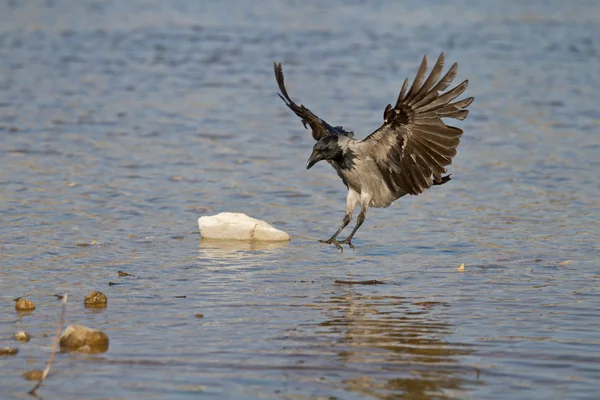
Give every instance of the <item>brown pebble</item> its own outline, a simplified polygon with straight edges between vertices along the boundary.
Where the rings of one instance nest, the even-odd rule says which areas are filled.
[[[16,302],[16,303],[15,307],[17,311],[31,311],[35,309],[35,305],[33,302],[28,300],[24,298],[19,298]]]
[[[23,331],[19,331],[13,335],[13,339],[24,342],[29,342],[31,338],[29,334],[27,332]]]
[[[84,307],[101,308],[105,308],[107,305],[107,299],[106,295],[101,292],[97,291],[93,291],[87,295],[84,300]]]
[[[0,348],[0,356],[12,356],[16,355],[19,351],[19,349],[18,348],[4,347],[5,348]]]
[[[22,375],[25,380],[32,381],[39,381],[41,380],[43,375],[43,371],[38,369],[33,369],[35,370],[30,370],[23,373]]]
[[[198,318],[202,318],[205,316],[201,313],[198,313],[194,315],[196,316],[194,317]]]

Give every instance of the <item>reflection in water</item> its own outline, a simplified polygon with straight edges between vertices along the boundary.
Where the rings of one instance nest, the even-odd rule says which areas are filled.
[[[240,260],[251,257],[256,257],[258,252],[269,252],[273,250],[280,249],[287,245],[289,242],[274,242],[256,241],[222,240],[200,239],[199,246],[199,254],[206,258],[213,259],[216,263],[223,259],[229,261],[236,260]]]
[[[339,384],[347,390],[382,399],[402,397],[420,399],[453,397],[453,390],[463,390],[466,383],[475,384],[476,374],[473,368],[461,366],[457,357],[474,353],[474,349],[469,345],[449,342],[445,338],[453,332],[453,326],[445,321],[448,304],[436,302],[414,302],[404,297],[370,295],[365,297],[353,287],[340,294],[334,295],[326,304],[327,319],[318,325],[317,335],[330,339],[325,341],[334,349],[328,349],[343,372],[344,379]]]

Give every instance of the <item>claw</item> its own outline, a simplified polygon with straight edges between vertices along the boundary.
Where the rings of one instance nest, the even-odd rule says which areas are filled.
[[[342,247],[336,238],[333,237],[327,240],[319,240],[319,242],[326,244],[334,244],[338,250],[339,249],[342,253],[343,252],[343,248]]]
[[[346,239],[343,241],[339,243],[343,244],[347,244],[353,251],[355,250],[355,246],[352,244],[350,240]]]

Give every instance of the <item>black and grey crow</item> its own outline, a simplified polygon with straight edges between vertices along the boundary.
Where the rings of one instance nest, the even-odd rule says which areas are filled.
[[[292,101],[284,85],[284,77],[281,64],[274,63],[275,76],[281,92],[279,96],[292,111],[301,119],[305,127],[310,126],[313,138],[317,140],[306,166],[309,170],[317,161],[325,160],[332,165],[348,189],[346,211],[342,224],[332,237],[320,242],[334,245],[343,252],[341,244],[347,244],[353,249],[352,238],[364,221],[368,207],[387,207],[395,200],[408,194],[417,195],[434,185],[440,185],[450,181],[450,175],[443,176],[447,171],[445,167],[451,164],[463,130],[445,124],[441,119],[446,117],[464,120],[469,113],[466,109],[473,101],[473,97],[451,102],[464,92],[468,84],[467,80],[446,92],[442,93],[452,82],[457,72],[457,63],[453,64],[449,71],[439,80],[444,64],[444,56],[442,52],[427,79],[427,56],[423,58],[413,83],[408,90],[408,78],[404,82],[395,106],[388,104],[383,113],[383,125],[363,140],[356,140],[353,133],[340,126],[332,126],[314,114],[307,108]],[[338,241],[337,236],[351,221],[353,212],[357,205],[361,205],[356,225],[346,240]]]

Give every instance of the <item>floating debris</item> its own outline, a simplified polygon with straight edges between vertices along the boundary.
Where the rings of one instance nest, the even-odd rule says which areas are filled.
[[[123,271],[118,271],[118,276],[124,277],[127,276],[135,276],[133,275]]]
[[[201,313],[198,313],[194,315],[196,316],[194,317],[198,318],[202,318],[205,316]]]
[[[355,281],[347,280],[335,280],[336,285],[337,284],[351,284],[368,285],[372,285],[385,284],[385,282],[376,280]]]
[[[99,245],[100,243],[98,241],[94,240],[89,243],[77,243],[76,246],[81,247],[88,247],[94,245]]]
[[[463,262],[457,269],[458,272],[464,272],[465,270],[465,265]]]

